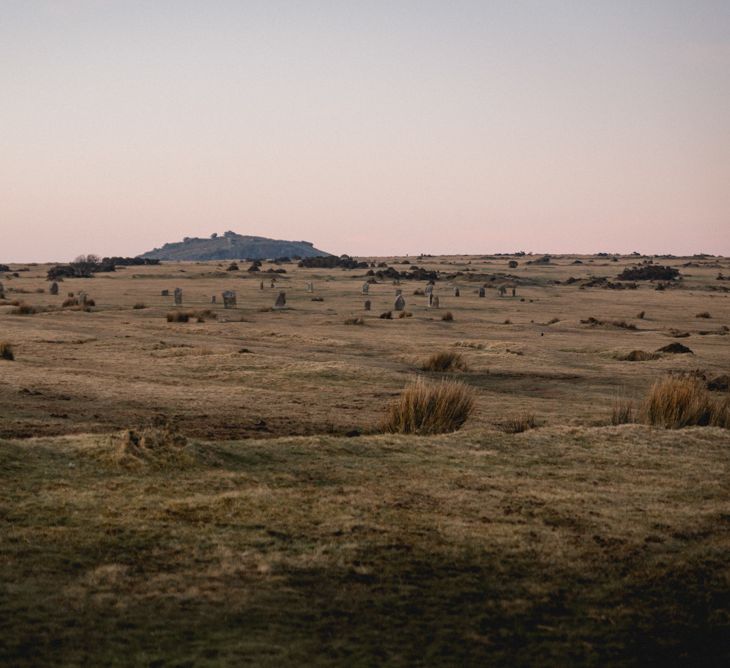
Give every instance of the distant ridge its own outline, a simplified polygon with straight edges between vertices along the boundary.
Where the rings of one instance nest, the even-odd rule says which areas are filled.
[[[330,256],[331,254],[315,248],[311,242],[277,240],[263,237],[243,235],[228,231],[221,236],[214,234],[207,238],[185,238],[180,242],[170,243],[137,256],[144,259],[155,259],[173,261],[205,261],[209,260],[264,259],[286,257],[295,257],[306,258],[324,256]]]

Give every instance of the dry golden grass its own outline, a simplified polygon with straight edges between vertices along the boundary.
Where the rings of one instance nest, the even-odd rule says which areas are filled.
[[[433,382],[421,378],[405,388],[398,399],[389,406],[382,428],[384,432],[410,434],[437,434],[453,432],[462,427],[474,409],[474,393],[469,387],[460,382],[448,381]]]
[[[610,421],[612,425],[617,425],[630,424],[636,421],[635,419],[634,406],[632,401],[618,399],[614,401]]]
[[[39,315],[17,318],[0,302],[0,339],[23,343],[15,362],[2,365],[0,403],[0,664],[9,665],[318,665],[668,665],[727,665],[730,500],[728,430],[710,426],[665,431],[643,424],[605,425],[617,391],[639,398],[664,374],[699,370],[712,382],[717,403],[728,395],[721,378],[730,366],[730,295],[715,275],[730,272],[728,258],[704,259],[674,288],[617,291],[579,286],[595,275],[611,278],[637,260],[555,256],[544,266],[516,257],[519,298],[477,297],[479,285],[499,285],[508,257],[387,258],[398,270],[414,265],[442,273],[434,289],[456,318],[448,326],[423,298],[409,301],[410,319],[383,321],[377,315],[393,307],[391,280],[370,283],[371,312],[361,312],[363,270],[308,270],[289,265],[273,290],[248,272],[224,272],[227,263],[172,263],[65,281],[64,290],[93,292],[99,305],[93,315],[62,308],[42,292],[48,267],[34,266],[5,283],[9,299],[20,295]],[[474,409],[461,430],[447,435],[371,434],[427,350],[466,351]],[[160,412],[175,416],[182,447],[136,428],[131,436],[124,429]],[[176,286],[184,290],[185,311],[209,310],[219,318],[179,327],[165,322]],[[658,350],[680,332],[695,354],[663,354],[633,365],[617,358],[617,351]],[[540,416],[540,427],[515,436],[500,432],[497,420],[510,416]],[[609,324],[644,310],[652,315],[637,333]],[[239,305],[233,310],[210,302],[225,289],[236,289]],[[599,313],[608,327],[579,325],[579,314]],[[712,312],[713,331],[700,334],[696,312]],[[288,310],[271,310],[278,289],[286,289]],[[425,281],[401,280],[404,295],[425,287]],[[314,302],[303,286],[313,280],[324,302]],[[353,313],[363,318],[366,328],[343,325]]]
[[[714,399],[707,390],[705,383],[697,378],[689,376],[667,376],[655,382],[649,391],[645,404],[645,411],[648,422],[653,425],[674,429],[690,426],[713,426],[730,428],[730,404],[727,399],[723,401]]]
[[[29,304],[25,302],[16,302],[15,308],[11,312],[16,315],[30,315],[35,314],[39,312],[38,308]]]
[[[435,372],[468,371],[468,366],[462,354],[457,351],[440,351],[432,354],[425,360],[421,366],[422,370]]]
[[[15,359],[12,345],[8,342],[4,341],[0,341],[0,359],[11,361]]]
[[[521,433],[538,427],[537,421],[534,415],[521,415],[523,416],[514,417],[497,423],[498,428],[505,433],[514,434]]]

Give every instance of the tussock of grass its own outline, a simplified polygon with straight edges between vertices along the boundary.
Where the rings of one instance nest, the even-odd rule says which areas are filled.
[[[586,319],[581,319],[581,323],[594,327],[599,326],[611,326],[634,331],[638,329],[637,326],[632,323],[628,323],[623,320],[603,321],[592,316]]]
[[[12,345],[8,342],[2,341],[4,342],[0,342],[0,359],[11,361],[15,359],[13,350]]]
[[[345,326],[346,325],[364,325],[365,323],[364,319],[360,317],[352,317],[354,318],[349,318],[344,321]]]
[[[27,302],[19,302],[11,312],[12,314],[19,315],[30,315],[38,313],[39,309],[36,307],[26,303]]]
[[[687,376],[667,376],[655,382],[651,388],[646,399],[645,410],[647,420],[651,425],[674,429],[690,426],[714,426],[730,428],[730,400],[718,401],[709,395],[705,385],[699,378]]]
[[[166,316],[167,322],[177,322],[186,323],[193,319],[197,320],[197,322],[204,322],[209,319],[217,319],[217,314],[209,309],[199,311],[174,311],[168,312]]]
[[[711,314],[709,312],[705,311],[703,312],[697,313],[695,317],[698,318],[708,319],[711,318]]]
[[[659,359],[661,356],[657,353],[652,353],[641,350],[634,350],[628,353],[616,355],[618,360],[625,361],[647,361]]]
[[[462,354],[457,351],[443,351],[434,353],[423,363],[421,368],[425,371],[441,372],[456,371],[467,371],[468,367]]]
[[[442,315],[441,320],[447,322],[452,322],[454,319],[452,312],[448,311]]]
[[[534,415],[523,415],[506,420],[497,424],[497,427],[503,432],[511,434],[521,433],[538,427],[538,424]]]
[[[141,310],[147,308],[145,303],[141,302],[138,302],[134,304],[133,309],[137,310]]]
[[[125,468],[137,468],[150,466],[154,468],[187,466],[195,462],[194,454],[188,446],[187,439],[178,433],[167,424],[161,424],[156,426],[150,426],[137,430],[127,430],[112,438],[113,446],[111,453],[112,462]]]
[[[398,317],[400,319],[409,318],[413,315],[411,312],[407,311],[400,311]]]
[[[380,314],[380,319],[392,319],[392,313],[391,311],[387,311]]]
[[[462,383],[451,381],[432,382],[419,378],[416,382],[405,388],[399,397],[390,405],[382,427],[384,432],[410,434],[436,434],[456,431],[464,424],[474,409],[474,397],[473,390]]]
[[[634,423],[635,419],[633,402],[629,400],[629,401],[617,399],[614,403],[612,408],[611,421],[611,425],[618,425]]]

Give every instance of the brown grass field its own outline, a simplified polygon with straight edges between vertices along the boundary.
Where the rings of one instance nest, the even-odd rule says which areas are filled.
[[[0,665],[237,665],[727,665],[730,660],[730,430],[717,425],[668,429],[651,425],[644,401],[653,385],[671,373],[698,386],[730,372],[730,283],[715,277],[730,274],[730,259],[714,257],[655,259],[682,271],[680,284],[658,291],[654,282],[623,290],[584,285],[593,277],[615,277],[639,257],[554,256],[549,264],[527,264],[534,256],[377,258],[402,271],[414,265],[443,272],[435,288],[441,308],[427,309],[424,281],[401,281],[409,317],[379,318],[393,307],[395,285],[383,279],[361,295],[365,270],[303,269],[288,263],[272,290],[267,273],[225,272],[228,261],[123,268],[88,279],[66,279],[55,296],[48,293],[47,265],[10,265],[19,276],[1,274],[0,343],[13,352],[0,360]],[[460,431],[431,435],[384,433],[383,422],[403,389],[418,379],[463,382],[474,396],[473,411]],[[701,398],[704,411],[720,416],[730,394],[716,383]],[[70,291],[92,297],[95,306],[61,308]],[[459,363],[439,372],[430,357],[457,352]],[[223,309],[221,292],[236,290],[238,308]],[[671,343],[682,343],[691,353],[655,352]],[[183,288],[182,307],[160,291]],[[517,295],[497,296],[499,284],[515,283]],[[272,309],[279,290],[286,291],[286,309]],[[186,323],[167,316],[175,310],[191,314]]]

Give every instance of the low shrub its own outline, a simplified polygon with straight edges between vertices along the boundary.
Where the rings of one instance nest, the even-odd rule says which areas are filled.
[[[0,359],[11,361],[15,359],[13,350],[12,345],[8,342],[2,341],[0,344]]]
[[[379,317],[382,319],[392,319],[392,313],[391,311],[387,311],[382,313],[381,313]]]
[[[147,308],[145,303],[141,302],[138,302],[134,304],[133,309],[138,310],[146,309]]]
[[[382,427],[383,431],[391,433],[414,434],[433,434],[453,432],[460,429],[474,410],[474,397],[473,390],[462,383],[450,381],[435,383],[419,378],[416,382],[406,387],[398,398],[389,406]]]
[[[701,312],[695,315],[697,316],[694,317],[698,318],[702,318],[707,319],[711,318],[711,314],[709,312],[705,311],[706,312]]]
[[[344,321],[345,326],[346,325],[364,325],[365,323],[363,318],[359,317],[352,317],[354,318],[349,318]]]
[[[448,311],[442,315],[441,320],[445,322],[452,322],[454,319],[452,312]]]

